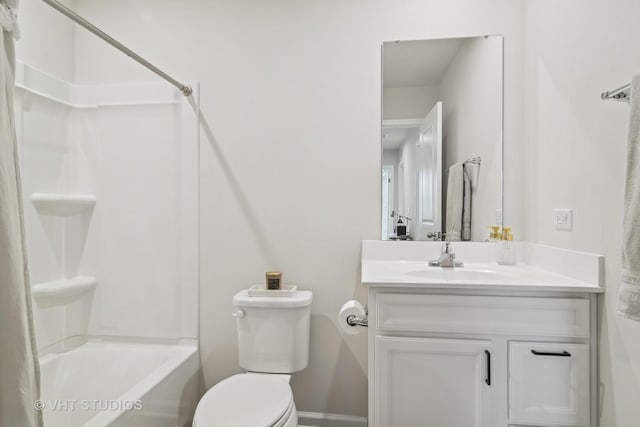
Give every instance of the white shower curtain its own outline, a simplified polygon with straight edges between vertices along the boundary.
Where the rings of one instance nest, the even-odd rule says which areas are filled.
[[[17,0],[0,0],[0,221],[0,426],[15,427],[42,426],[42,414],[34,408],[34,403],[39,397],[39,374],[32,315],[28,273],[25,249],[23,216],[13,102],[15,60],[14,55],[14,38],[17,34],[16,18]]]

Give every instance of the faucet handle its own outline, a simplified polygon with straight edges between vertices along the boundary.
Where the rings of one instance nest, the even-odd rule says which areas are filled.
[[[452,246],[450,242],[444,242],[441,248],[441,254],[439,259],[435,260],[429,261],[429,266],[450,268],[459,267],[463,267],[464,265],[463,261],[456,260],[456,254],[452,252],[451,247]]]

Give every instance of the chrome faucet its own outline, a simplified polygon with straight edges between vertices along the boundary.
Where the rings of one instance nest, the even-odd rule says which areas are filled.
[[[445,240],[446,236],[446,231],[445,233],[441,232],[429,232],[426,237],[434,241],[441,241]]]
[[[455,268],[464,266],[463,262],[455,259],[455,253],[452,252],[451,247],[452,246],[450,242],[446,242],[441,246],[441,251],[440,258],[436,260],[429,261],[429,266],[435,267],[450,268]]]

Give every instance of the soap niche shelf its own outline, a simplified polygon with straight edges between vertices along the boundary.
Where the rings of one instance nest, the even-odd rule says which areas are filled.
[[[89,276],[79,276],[72,278],[68,278],[37,284],[33,285],[31,292],[34,299],[39,303],[46,305],[53,305],[64,304],[70,302],[84,294],[88,293],[94,290],[97,284],[97,278]]]
[[[48,216],[59,216],[64,217],[77,215],[90,210],[96,205],[96,196],[88,194],[73,194],[51,193],[32,193],[31,200],[34,206],[40,214]]]
[[[74,225],[70,230],[84,242],[88,228],[90,218],[97,200],[94,194],[50,193],[32,193],[30,197],[32,203],[39,215],[50,217],[58,217],[62,219],[61,223],[56,223],[54,227],[62,227],[63,240],[70,239],[68,225],[70,220]],[[33,284],[31,290],[32,296],[39,305],[46,307],[68,304],[93,291],[97,284],[97,278],[90,276],[76,276],[77,270],[77,262],[82,254],[77,251],[69,250],[68,242],[61,243],[62,276],[69,276],[62,279]],[[69,263],[69,256],[75,262]]]

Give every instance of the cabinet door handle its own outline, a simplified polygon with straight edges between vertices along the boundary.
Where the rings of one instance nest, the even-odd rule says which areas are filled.
[[[537,356],[549,356],[566,357],[570,357],[572,353],[566,352],[568,351],[556,352],[540,352],[533,349],[532,348],[531,353]]]
[[[485,350],[485,353],[487,357],[487,376],[485,380],[486,384],[489,386],[491,386],[491,353],[487,350]]]

